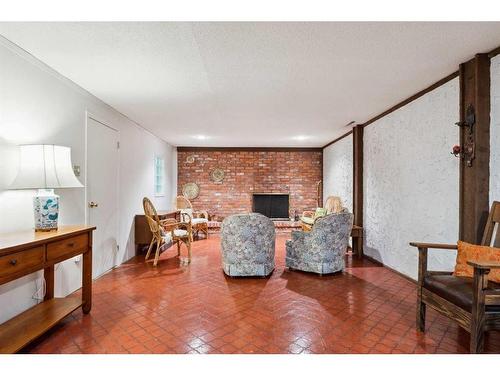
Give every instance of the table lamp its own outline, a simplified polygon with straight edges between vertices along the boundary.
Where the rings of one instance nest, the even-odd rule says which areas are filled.
[[[68,147],[53,145],[19,145],[20,159],[18,175],[8,189],[38,189],[38,193],[34,196],[33,201],[35,225],[35,231],[48,231],[57,230],[58,226],[59,208],[59,196],[54,193],[54,188],[75,188],[83,186],[77,178],[74,173],[71,160],[71,149]]]

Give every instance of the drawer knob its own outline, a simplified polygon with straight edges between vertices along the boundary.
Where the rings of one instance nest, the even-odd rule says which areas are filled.
[[[17,259],[11,259],[10,262],[11,265],[14,266],[17,264]]]
[[[74,243],[68,243],[67,246],[70,247],[74,247]]]

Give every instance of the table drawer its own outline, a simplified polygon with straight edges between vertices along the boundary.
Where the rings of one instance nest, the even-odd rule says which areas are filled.
[[[88,245],[88,234],[83,234],[74,237],[59,241],[47,244],[47,260],[49,261],[54,260],[59,258],[68,257],[74,254],[85,252]]]
[[[7,278],[10,276],[38,267],[42,268],[43,266],[45,255],[45,246],[40,246],[27,250],[23,250],[23,251],[6,255],[0,257],[0,279]]]

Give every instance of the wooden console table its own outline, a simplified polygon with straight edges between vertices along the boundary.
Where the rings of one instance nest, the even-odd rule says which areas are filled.
[[[36,232],[32,230],[0,235],[0,285],[29,274],[43,269],[46,286],[46,293],[43,302],[36,305],[6,322],[0,325],[0,353],[15,353],[54,326],[61,320],[81,306],[85,315],[91,311],[92,295],[92,233],[95,227],[83,226],[61,226],[57,231],[45,232]],[[81,254],[83,255],[82,268],[82,297],[54,298],[54,264]]]
[[[137,214],[135,217],[134,229],[135,234],[134,238],[136,247],[136,253],[139,253],[139,248],[143,246],[147,246],[151,243],[152,237],[151,231],[147,222],[146,218],[144,214]],[[173,218],[179,221],[180,219],[180,210],[176,210],[172,211],[159,211],[158,214],[160,220],[163,220],[167,218]]]
[[[358,259],[363,257],[363,228],[359,226],[353,225],[351,232],[352,241],[352,245],[353,255],[357,255]]]

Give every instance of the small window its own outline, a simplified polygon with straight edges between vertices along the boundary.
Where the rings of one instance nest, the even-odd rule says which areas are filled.
[[[155,196],[164,196],[165,194],[165,176],[164,161],[163,157],[155,156],[154,163],[154,192]]]

